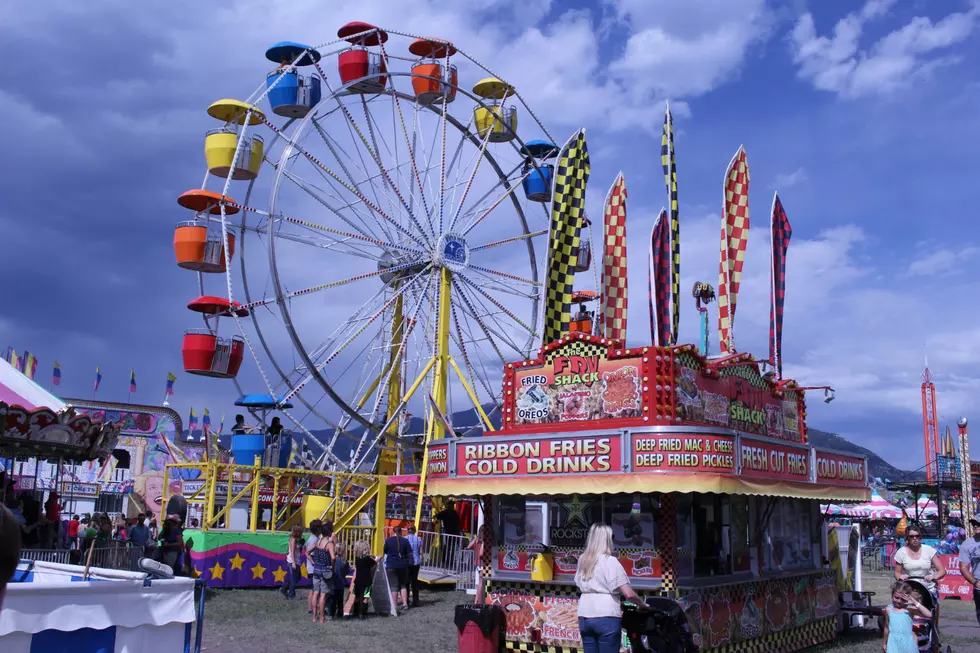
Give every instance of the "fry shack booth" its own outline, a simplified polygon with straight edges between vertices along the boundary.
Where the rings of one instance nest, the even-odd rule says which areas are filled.
[[[505,366],[503,428],[487,436],[434,442],[428,447],[428,491],[429,495],[481,497],[492,536],[480,563],[489,603],[500,605],[506,617],[506,649],[556,652],[580,649],[574,576],[590,524],[599,521],[613,526],[615,551],[639,595],[669,595],[681,603],[701,650],[736,651],[795,651],[836,637],[838,608],[836,577],[825,561],[828,556],[819,503],[868,499],[866,459],[811,447],[806,438],[804,391],[793,381],[764,377],[750,354],[705,358],[692,345],[622,349],[615,341],[574,332],[542,348],[537,359]],[[551,564],[531,575],[535,554],[549,552]]]

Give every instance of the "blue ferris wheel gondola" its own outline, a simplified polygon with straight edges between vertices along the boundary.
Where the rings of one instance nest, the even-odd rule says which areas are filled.
[[[289,118],[304,118],[322,99],[321,79],[317,74],[302,75],[294,68],[284,72],[284,67],[292,65],[299,66],[313,65],[320,60],[320,54],[309,46],[284,40],[272,46],[266,51],[266,58],[281,66],[269,74],[266,79],[267,88],[271,89],[267,95],[274,114]]]
[[[526,176],[522,182],[523,189],[528,200],[538,202],[548,202],[551,198],[551,192],[554,169],[553,165],[544,161],[557,155],[558,150],[555,144],[542,140],[530,140],[521,148],[521,152],[527,159],[523,171]],[[537,168],[533,166],[533,159],[538,159]]]
[[[241,397],[234,402],[235,405],[247,408],[262,410],[276,410],[289,409],[293,408],[293,404],[287,401],[281,396],[274,396],[270,394],[248,394]]]

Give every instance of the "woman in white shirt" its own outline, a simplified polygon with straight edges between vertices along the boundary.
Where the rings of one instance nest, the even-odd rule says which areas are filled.
[[[893,559],[894,563],[894,576],[896,581],[902,581],[913,580],[921,582],[928,590],[934,601],[935,609],[938,615],[939,601],[937,582],[946,576],[946,570],[935,548],[922,543],[922,534],[919,526],[913,524],[908,526],[906,533],[906,544],[896,552]]]
[[[618,558],[612,556],[612,530],[610,526],[596,523],[590,527],[585,553],[579,558],[575,581],[581,593],[578,606],[579,628],[583,646],[583,653],[618,653],[620,649],[622,611],[620,601],[621,597],[637,605],[640,610],[648,610],[647,606],[634,591]]]

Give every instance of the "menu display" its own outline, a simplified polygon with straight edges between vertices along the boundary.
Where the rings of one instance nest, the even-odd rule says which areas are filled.
[[[429,478],[437,477],[448,476],[449,472],[449,448],[447,444],[441,445],[430,445],[428,455],[428,463],[427,474]]]
[[[508,442],[462,443],[457,444],[457,476],[462,477],[508,475],[530,475],[576,473],[622,472],[622,454],[620,438],[612,436],[593,437],[572,436],[563,438],[546,438],[535,440],[516,440]]]
[[[865,460],[857,457],[828,453],[816,450],[815,455],[816,462],[815,467],[817,481],[849,486],[862,487],[866,485],[866,471]]]
[[[739,453],[741,473],[745,476],[801,480],[808,481],[810,477],[810,454],[808,450],[757,440],[742,439],[739,445]]]
[[[633,436],[633,467],[635,471],[656,470],[719,472],[730,472],[735,469],[734,446],[734,436],[702,435],[663,435],[643,434]]]

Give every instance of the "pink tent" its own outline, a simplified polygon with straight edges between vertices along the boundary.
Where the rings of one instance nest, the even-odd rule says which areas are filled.
[[[932,517],[938,515],[938,508],[937,504],[925,495],[922,495],[916,503],[916,508],[907,510],[911,516],[917,514],[921,517]]]
[[[40,408],[48,408],[55,412],[59,412],[67,408],[65,403],[20,372],[6,361],[0,358],[0,401],[12,406],[17,405],[29,410]]]
[[[877,491],[873,491],[870,502],[856,506],[855,510],[859,511],[872,519],[898,519],[902,517],[902,513],[901,509],[891,504],[881,497]]]

